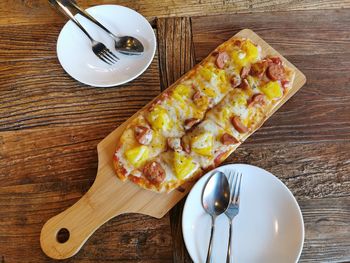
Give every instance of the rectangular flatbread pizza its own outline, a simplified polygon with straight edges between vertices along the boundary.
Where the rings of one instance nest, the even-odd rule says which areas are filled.
[[[143,188],[159,192],[169,192],[188,181],[197,179],[207,171],[219,165],[248,137],[261,126],[279,102],[290,92],[293,82],[295,72],[284,64],[281,58],[277,56],[263,56],[261,48],[249,39],[233,37],[219,46],[207,57],[156,98],[151,105],[141,110],[138,114],[124,130],[117,144],[114,160],[114,164],[117,176],[122,180],[130,180]]]

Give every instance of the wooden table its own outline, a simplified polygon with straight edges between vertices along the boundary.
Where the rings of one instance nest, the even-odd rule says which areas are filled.
[[[126,85],[115,88],[94,88],[83,85],[69,77],[59,64],[55,51],[57,36],[66,20],[53,11],[45,0],[5,1],[0,1],[0,234],[0,262],[52,262],[40,249],[39,234],[44,222],[74,203],[88,190],[95,177],[97,165],[96,146],[99,141],[205,56],[216,46],[244,27],[252,29],[295,64],[307,77],[307,84],[256,133],[236,151],[227,163],[237,162],[257,165],[274,173],[290,188],[300,204],[305,222],[306,238],[300,262],[350,262],[350,27],[350,1],[287,1],[277,0],[269,2],[216,0],[206,1],[114,1],[110,0],[78,1],[84,7],[104,3],[117,3],[129,6],[143,13],[154,26],[158,39],[158,49],[153,63],[142,76]],[[183,243],[181,231],[181,216],[183,201],[161,220],[135,214],[122,215],[108,222],[93,235],[79,253],[66,262],[191,262]]]

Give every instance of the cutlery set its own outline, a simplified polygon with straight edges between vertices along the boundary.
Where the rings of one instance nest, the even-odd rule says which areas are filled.
[[[208,251],[206,261],[206,263],[212,262],[212,255],[213,239],[215,228],[215,223],[216,217],[224,213],[229,220],[229,239],[227,252],[226,263],[230,263],[232,254],[231,250],[232,236],[232,221],[237,215],[239,211],[240,189],[241,187],[242,173],[234,172],[229,172],[228,177],[223,173],[219,171],[213,174],[209,179],[203,190],[202,197],[202,203],[204,210],[212,217],[211,231]]]
[[[114,34],[104,26],[88,13],[77,5],[73,0],[49,0],[49,3],[76,24],[89,39],[91,41],[91,45],[93,53],[100,59],[106,63],[111,65],[117,62],[120,58],[113,53],[102,43],[95,40],[79,22],[71,11],[71,9],[78,13],[105,31],[114,41],[116,51],[122,54],[127,55],[141,55],[144,50],[142,43],[137,39],[131,36],[117,36]]]

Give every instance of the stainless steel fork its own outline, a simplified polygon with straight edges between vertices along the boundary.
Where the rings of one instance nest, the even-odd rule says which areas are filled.
[[[240,191],[241,187],[242,173],[236,172],[230,172],[228,176],[228,179],[230,187],[230,202],[228,207],[225,213],[229,220],[229,239],[227,253],[226,263],[230,263],[231,261],[231,257],[232,229],[232,222],[235,217],[239,213]]]
[[[92,50],[95,55],[103,61],[108,64],[111,65],[118,61],[119,59],[116,55],[111,52],[104,44],[93,39],[90,35],[74,16],[72,12],[58,0],[49,0],[50,4],[51,4],[62,13],[65,15],[75,23],[85,34],[90,40],[92,45]]]

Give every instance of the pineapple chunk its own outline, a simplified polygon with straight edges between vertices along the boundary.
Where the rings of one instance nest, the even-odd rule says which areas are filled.
[[[188,97],[189,96],[191,91],[190,87],[187,86],[182,84],[179,84],[174,90],[174,94],[176,94],[182,96]]]
[[[165,150],[167,146],[166,138],[163,136],[158,132],[154,131],[153,133],[153,137],[151,142],[150,147],[152,147],[153,150]]]
[[[248,40],[244,42],[242,46],[242,51],[243,49],[246,53],[246,57],[245,58],[249,63],[253,63],[257,61],[259,54],[258,48],[249,40]]]
[[[225,108],[224,106],[220,112],[220,120],[224,122],[227,120],[229,120],[232,115],[231,107],[226,106]]]
[[[268,99],[273,100],[273,99],[277,99],[281,98],[283,94],[282,89],[278,81],[270,81],[262,87],[260,88],[262,92],[266,95]]]
[[[242,91],[240,91],[236,93],[233,98],[233,105],[235,106],[239,106],[246,105],[247,101],[247,99],[245,95]]]
[[[248,40],[244,42],[242,46],[242,50],[235,50],[231,53],[231,57],[236,67],[237,73],[239,73],[241,69],[241,68],[249,64],[249,63],[253,63],[257,61],[259,57],[259,51],[257,47],[250,41]]]
[[[208,156],[210,157],[212,155],[213,141],[213,135],[209,133],[204,133],[193,137],[191,144],[191,147],[193,151],[201,155]]]
[[[207,96],[211,98],[215,97],[215,95],[216,95],[214,90],[208,87],[204,87],[202,90]]]
[[[199,71],[200,75],[207,81],[209,82],[211,79],[213,74],[210,69],[203,67],[201,67]]]
[[[207,96],[211,98],[214,98],[216,95],[215,91],[211,88],[207,86],[202,82],[199,80],[197,81],[202,92]]]
[[[141,145],[143,146],[139,146],[126,151],[125,154],[125,155],[127,159],[132,165],[136,167],[140,167],[148,158],[149,154],[149,149],[147,146]]]
[[[239,75],[241,68],[247,65],[248,61],[246,58],[247,54],[244,51],[240,50],[235,50],[231,53],[231,57],[234,64]]]
[[[167,112],[165,109],[159,106],[157,106],[148,114],[147,118],[149,122],[154,130],[169,130],[172,126],[172,121]]]
[[[228,84],[230,83],[229,82],[227,78],[226,74],[224,70],[218,70],[215,72],[219,81],[218,86],[219,84],[220,92],[222,93],[226,93],[229,89],[232,86]]]
[[[200,97],[196,99],[195,104],[198,108],[199,112],[203,112],[201,111],[206,110],[209,104],[209,98],[206,96],[200,96]]]
[[[184,179],[189,175],[193,173],[198,167],[196,163],[194,163],[192,158],[176,151],[175,150],[174,157],[174,166],[175,174],[178,179]]]
[[[185,112],[185,115],[189,113],[189,109],[187,103],[184,98],[180,95],[176,93],[175,92],[172,96],[176,103],[173,104],[175,108],[177,116],[181,116],[181,112]]]

